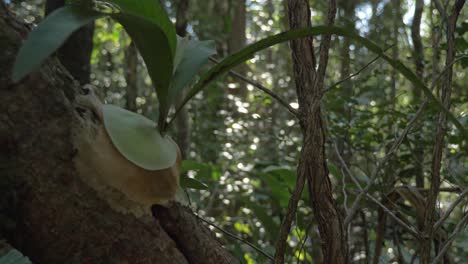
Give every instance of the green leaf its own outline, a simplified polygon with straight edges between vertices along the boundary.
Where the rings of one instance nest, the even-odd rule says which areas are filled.
[[[169,97],[170,103],[173,103],[175,99],[194,78],[200,70],[203,65],[206,64],[210,56],[216,53],[215,45],[214,41],[205,41],[189,40],[186,38],[179,38],[178,42],[176,55],[174,61],[174,74],[169,92]]]
[[[173,70],[173,74],[174,74],[178,66],[181,61],[186,47],[189,41],[189,39],[185,37],[185,38],[178,36],[177,37],[177,41],[176,52],[174,57]]]
[[[185,176],[180,178],[180,183],[183,188],[188,188],[200,190],[207,190],[208,188],[208,186],[206,184],[199,181],[193,178],[190,178]]]
[[[251,58],[254,53],[277,44],[288,41],[308,36],[314,36],[324,34],[334,34],[340,36],[347,37],[361,44],[371,51],[379,55],[390,64],[393,68],[399,72],[417,88],[423,91],[430,100],[435,103],[438,109],[446,113],[449,119],[460,131],[462,135],[466,135],[465,129],[455,116],[434,96],[429,88],[407,67],[398,60],[392,58],[385,54],[384,50],[375,43],[349,30],[334,26],[318,26],[307,28],[287,31],[264,39],[250,45],[227,57],[201,77],[199,81],[194,85],[185,98],[183,102],[176,111],[176,115],[185,104],[189,100],[204,88],[209,83],[248,59]]]
[[[197,162],[193,160],[183,160],[182,162],[181,169],[181,173],[185,173],[191,170],[201,174],[207,174],[207,175],[211,174],[211,168],[209,164]]]
[[[165,120],[170,106],[169,97],[169,89],[173,72],[173,62],[176,51],[176,36],[174,27],[166,13],[157,0],[105,0],[105,2],[111,3],[117,6],[120,12],[111,14],[111,17],[117,20],[125,29],[135,43],[140,53],[144,60],[158,96],[159,104],[160,120]]]
[[[331,174],[336,178],[340,180],[344,177],[343,176],[341,172],[334,164],[330,163],[327,163],[328,167],[330,174]]]
[[[290,187],[285,183],[280,180],[275,176],[271,174],[266,174],[262,175],[261,180],[264,181],[269,188],[271,192],[271,197],[279,203],[281,207],[286,207],[288,203],[290,195],[288,187]]]
[[[270,231],[265,233],[272,239],[276,239],[279,228],[279,223],[275,222],[273,217],[269,214],[264,204],[258,204],[247,199],[242,199],[242,200],[246,205],[246,207],[251,208],[254,213],[256,217],[260,220],[263,225],[263,226]]]
[[[74,6],[66,6],[56,10],[44,19],[33,31],[29,33],[28,37],[20,49],[13,68],[12,80],[17,82],[31,72],[37,69],[53,52],[59,48],[72,33],[81,27],[102,16],[101,14],[93,11],[80,9]]]
[[[29,258],[24,256],[22,253],[15,249],[10,248],[7,252],[0,256],[0,263],[5,264],[29,264],[33,263],[29,260]],[[2,251],[6,251],[3,247],[2,250]]]
[[[122,16],[130,15],[139,17],[144,19],[155,25],[163,31],[167,39],[171,52],[172,56],[174,56],[176,48],[177,41],[176,36],[175,29],[167,14],[160,4],[158,0],[141,0],[137,1],[131,0],[101,0],[101,2],[106,2],[111,4],[117,8],[121,12],[114,12],[110,13],[112,17],[118,19]]]
[[[141,115],[134,113],[113,105],[103,105],[103,116],[105,128],[114,145],[123,156],[134,164],[147,170],[160,170],[170,167],[175,164],[177,156],[177,146],[170,137],[166,136],[163,137],[156,128],[156,124],[152,121]]]

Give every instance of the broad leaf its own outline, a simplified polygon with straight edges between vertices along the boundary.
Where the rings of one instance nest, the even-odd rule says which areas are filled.
[[[211,167],[209,164],[197,162],[193,160],[183,160],[182,162],[181,169],[181,173],[185,173],[189,171],[194,171],[198,174],[196,175],[202,175],[205,177],[210,176],[211,174]]]
[[[30,261],[28,257],[24,256],[22,253],[15,249],[9,248],[11,249],[6,248],[2,248],[2,252],[0,252],[0,259],[0,263],[5,264],[31,264],[32,262]]]
[[[194,78],[200,70],[203,65],[206,64],[210,56],[216,53],[215,45],[213,41],[205,41],[189,40],[186,38],[179,38],[178,41],[176,56],[174,62],[174,74],[169,92],[169,97],[170,103],[173,103],[175,99]]]
[[[195,179],[184,176],[180,178],[180,181],[181,187],[186,188],[201,190],[207,190],[208,188],[208,186],[206,184],[199,181]]]
[[[124,157],[138,166],[148,170],[160,170],[170,167],[175,164],[177,156],[177,145],[167,136],[162,136],[156,128],[156,124],[152,121],[141,115],[134,113],[113,105],[103,105],[103,116],[105,128],[114,145]]]
[[[102,15],[94,11],[86,10],[73,6],[66,6],[56,10],[44,19],[33,31],[29,33],[28,37],[20,49],[14,65],[12,77],[13,81],[18,81],[31,72],[37,69],[44,61],[48,57],[63,44],[68,37],[75,31],[81,27],[102,16]]]
[[[137,1],[133,0],[102,0],[102,2],[107,2],[112,4],[116,6],[121,12],[114,12],[110,15],[118,19],[122,15],[131,15],[140,17],[145,19],[149,21],[153,24],[158,26],[162,30],[166,36],[172,55],[176,54],[175,53],[177,41],[174,27],[167,14],[160,4],[158,0],[141,0]]]
[[[464,127],[452,113],[434,96],[429,88],[407,67],[398,60],[392,58],[385,54],[385,51],[375,43],[349,30],[334,26],[319,26],[307,28],[287,31],[261,40],[250,45],[227,57],[201,77],[200,79],[189,92],[182,103],[176,111],[176,115],[184,105],[189,100],[204,88],[210,82],[252,57],[254,53],[280,43],[308,36],[314,36],[324,34],[334,34],[340,36],[347,37],[361,44],[371,51],[379,55],[390,64],[393,68],[399,72],[417,88],[423,91],[427,97],[437,105],[438,109],[446,113],[449,119],[460,131],[462,135],[466,135]]]
[[[172,73],[172,61],[173,59],[167,42],[164,38],[163,32],[156,26],[154,24],[148,23],[149,21],[136,16],[126,15],[119,18],[118,20],[124,27],[127,32],[135,43],[141,55],[145,62],[147,69],[157,93],[159,104],[160,102],[159,109],[160,118],[167,116],[167,112],[169,107],[168,94]]]
[[[244,198],[243,197],[242,202],[244,202],[248,208],[252,209],[255,215],[260,221],[266,229],[267,230],[266,235],[272,239],[276,239],[278,231],[279,231],[279,225],[274,219],[268,212],[264,204],[258,204],[260,203],[250,201],[249,199]]]
[[[174,74],[178,66],[181,61],[186,47],[189,41],[189,39],[187,38],[183,38],[179,36],[177,36],[177,40],[176,51],[174,58],[173,67],[173,74]]]
[[[288,204],[290,193],[289,194],[290,187],[284,182],[279,179],[275,176],[271,174],[266,174],[262,175],[261,180],[265,182],[268,187],[271,194],[271,198],[273,198],[282,207],[286,207]]]
[[[115,5],[121,11],[110,15],[120,23],[121,23],[136,45],[146,64],[150,76],[155,87],[160,105],[159,107],[160,119],[165,120],[170,104],[168,98],[168,92],[172,78],[173,68],[173,61],[176,50],[176,37],[175,30],[167,15],[157,0],[105,0]]]

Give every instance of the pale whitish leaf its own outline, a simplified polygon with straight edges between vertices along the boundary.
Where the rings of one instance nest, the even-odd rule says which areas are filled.
[[[10,249],[7,253],[1,256],[0,257],[0,263],[3,264],[29,264],[33,263],[28,259],[30,258],[25,257],[22,253],[15,249]]]
[[[156,128],[156,124],[152,121],[141,115],[134,113],[113,105],[103,105],[103,116],[105,128],[114,145],[123,156],[138,166],[148,170],[160,170],[170,167],[175,164],[177,156],[177,146],[169,136],[162,136]]]

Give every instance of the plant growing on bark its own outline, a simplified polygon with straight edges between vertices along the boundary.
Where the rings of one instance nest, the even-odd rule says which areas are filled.
[[[146,123],[139,132],[131,136],[129,132],[121,134],[121,125],[106,125],[105,127],[113,142],[122,155],[137,165],[150,170],[167,168],[173,165],[176,159],[176,145],[170,144],[170,140],[165,134],[174,117],[167,123],[169,111],[174,104],[176,98],[180,96],[182,91],[191,82],[202,66],[213,53],[212,43],[189,40],[178,38],[170,21],[157,1],[138,1],[110,0],[108,1],[72,1],[72,5],[67,6],[57,11],[44,21],[31,35],[19,54],[14,73],[14,79],[19,80],[29,72],[39,66],[41,62],[56,50],[70,33],[91,21],[106,15],[111,17],[123,25],[136,45],[146,63],[151,78],[155,87],[159,102],[159,114],[157,126],[146,121],[137,115],[133,115],[129,118],[129,122]],[[278,43],[309,36],[325,34],[334,34],[349,38],[363,45],[380,56],[410,81],[441,109],[457,127],[461,133],[465,134],[464,128],[459,122],[417,77],[414,73],[397,60],[387,56],[382,48],[367,39],[339,27],[327,26],[319,26],[288,31],[265,39],[255,43],[227,57],[217,65],[204,74],[200,79],[189,91],[181,105],[177,106],[176,115],[179,109],[206,86],[210,82],[248,59],[256,52],[269,47]],[[130,154],[138,148],[143,148],[153,146],[149,152],[162,159],[152,159],[149,163],[137,154]],[[125,137],[124,141],[138,140],[144,144],[130,144],[124,147],[118,147],[120,140],[112,138],[112,134]],[[116,110],[112,107],[106,107],[104,114],[104,121],[108,115],[117,115],[115,119],[120,121]],[[158,148],[144,142],[156,140],[163,143],[157,144]],[[142,131],[151,131],[149,136],[144,136]]]

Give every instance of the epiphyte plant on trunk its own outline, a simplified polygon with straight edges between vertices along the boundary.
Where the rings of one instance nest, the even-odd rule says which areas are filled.
[[[13,72],[13,80],[18,81],[39,67],[45,59],[61,46],[70,35],[81,27],[96,19],[109,16],[122,24],[136,45],[144,60],[159,100],[159,120],[158,125],[141,115],[129,112],[118,107],[104,104],[99,110],[102,114],[105,131],[121,155],[134,164],[146,170],[161,170],[169,168],[175,164],[177,157],[177,145],[164,133],[165,123],[169,109],[179,94],[195,76],[200,68],[208,61],[209,56],[215,53],[214,42],[191,40],[176,36],[174,28],[168,17],[157,1],[130,1],[126,0],[104,1],[86,1],[69,1],[63,8],[58,9],[43,20],[30,34],[18,53]],[[181,183],[187,187],[198,188],[205,188],[202,184],[192,180],[184,178]]]
[[[225,58],[221,62],[204,73],[190,89],[171,120],[167,121],[170,108],[175,104],[176,98],[183,95],[182,91],[188,87],[204,65],[215,52],[214,42],[191,40],[177,36],[173,24],[157,0],[71,0],[65,6],[55,11],[41,22],[30,34],[18,54],[13,71],[13,80],[18,81],[39,67],[43,61],[53,53],[76,30],[94,20],[108,16],[120,23],[135,43],[146,65],[159,101],[159,116],[156,123],[136,114],[122,118],[118,111],[126,111],[113,106],[103,106],[102,110],[105,122],[105,128],[114,145],[123,156],[136,165],[148,170],[159,170],[173,166],[177,158],[177,145],[164,133],[181,108],[210,82],[247,60],[256,52],[279,43],[303,37],[330,34],[347,37],[364,46],[385,60],[416,87],[422,90],[435,106],[445,112],[462,135],[466,135],[464,128],[454,115],[434,96],[429,88],[407,67],[397,60],[386,55],[384,50],[373,42],[343,28],[332,26],[320,26],[284,32],[264,39],[254,43]],[[122,124],[129,125],[130,129],[121,129]],[[140,144],[128,144],[132,142],[140,142]],[[154,157],[148,159],[148,155]]]

